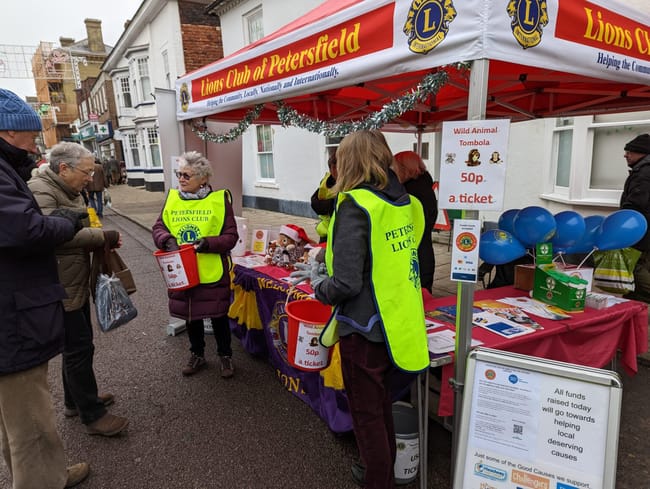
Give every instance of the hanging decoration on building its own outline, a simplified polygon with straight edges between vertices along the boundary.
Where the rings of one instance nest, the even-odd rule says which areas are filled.
[[[362,120],[342,122],[327,122],[301,114],[281,101],[272,102],[278,109],[277,114],[279,120],[283,127],[296,127],[331,137],[342,137],[354,131],[379,129],[387,123],[397,118],[414,107],[418,103],[424,102],[430,95],[434,95],[447,83],[448,77],[446,71],[441,70],[434,73],[428,73],[413,90],[383,106],[381,110],[370,114]],[[223,134],[216,134],[209,131],[203,121],[194,120],[191,124],[191,129],[201,140],[217,143],[227,143],[238,139],[260,115],[265,104],[259,104],[249,111],[236,127]],[[460,63],[455,65],[455,69],[466,69],[467,65]]]

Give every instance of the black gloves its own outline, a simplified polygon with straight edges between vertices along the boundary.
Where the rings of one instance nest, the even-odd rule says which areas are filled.
[[[209,244],[207,240],[208,239],[202,238],[193,243],[195,248],[196,253],[203,252],[208,252],[209,250]]]
[[[84,227],[83,219],[85,219],[89,216],[87,212],[78,212],[70,209],[62,208],[56,208],[49,216],[61,217],[66,219],[70,221],[73,225],[75,234]]]
[[[180,248],[175,237],[171,236],[173,237],[168,238],[164,243],[164,250],[168,252],[175,251],[179,250]]]

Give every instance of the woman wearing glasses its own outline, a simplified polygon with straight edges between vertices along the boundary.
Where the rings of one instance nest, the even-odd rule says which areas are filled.
[[[65,288],[68,297],[63,302],[65,311],[64,320],[65,339],[62,365],[65,409],[63,414],[69,418],[78,416],[90,435],[113,436],[124,431],[129,423],[127,418],[108,413],[106,407],[114,402],[114,394],[107,393],[99,394],[93,366],[94,346],[89,297],[90,293],[89,280],[91,268],[90,251],[104,247],[105,242],[112,248],[120,247],[122,243],[120,235],[117,231],[106,231],[89,227],[86,219],[86,226],[76,233],[72,240],[59,247],[56,251],[60,281]],[[29,181],[28,185],[44,214],[56,212],[85,212],[86,207],[80,193],[94,177],[95,159],[92,153],[79,144],[63,141],[52,148],[49,164],[45,171],[40,172]]]
[[[152,228],[153,241],[159,249],[169,251],[178,250],[181,244],[193,243],[197,256],[200,284],[195,287],[180,291],[168,291],[170,315],[185,320],[190,342],[190,356],[182,371],[183,376],[191,376],[206,365],[203,319],[210,318],[216,342],[222,378],[229,378],[234,375],[229,322],[227,314],[230,304],[230,271],[231,267],[230,252],[239,239],[229,190],[213,190],[208,181],[213,173],[209,160],[197,152],[192,151],[182,154],[177,175],[179,183],[178,188],[170,190],[160,216]]]

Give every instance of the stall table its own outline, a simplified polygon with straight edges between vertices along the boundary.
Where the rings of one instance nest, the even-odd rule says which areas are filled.
[[[337,345],[333,350],[331,366],[319,372],[305,372],[288,365],[286,345],[287,317],[285,306],[288,300],[307,299],[312,289],[304,284],[294,288],[284,279],[289,271],[273,266],[248,267],[236,264],[233,270],[234,298],[230,312],[232,333],[240,340],[245,350],[251,354],[266,357],[274,368],[279,381],[292,393],[308,404],[328,425],[331,430],[339,433],[352,430],[352,426],[340,370],[340,358]],[[580,313],[573,313],[569,319],[553,320],[534,317],[544,328],[535,333],[508,339],[479,327],[473,327],[472,337],[482,342],[482,346],[599,368],[605,366],[615,357],[617,350],[621,352],[621,365],[630,375],[637,372],[637,355],[647,350],[648,340],[647,305],[636,301],[630,301],[601,310],[587,309]],[[442,378],[438,416],[453,416],[454,395],[447,381],[453,374],[453,353],[442,355],[431,355],[431,366],[442,366]],[[510,287],[475,291],[475,300],[494,300],[527,295],[524,291]],[[456,304],[456,296],[437,298],[426,295],[424,305],[427,311]]]

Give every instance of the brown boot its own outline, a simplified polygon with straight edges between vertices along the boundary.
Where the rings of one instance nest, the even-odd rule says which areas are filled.
[[[190,376],[194,374],[207,365],[204,357],[191,353],[190,357],[187,363],[182,370],[182,376]]]
[[[128,427],[129,421],[127,418],[116,416],[108,413],[99,419],[87,425],[86,428],[87,433],[91,435],[98,435],[110,437],[116,435],[124,430]]]
[[[234,368],[231,356],[220,356],[221,368],[221,378],[229,378],[233,377],[234,373]]]
[[[114,395],[110,393],[105,393],[103,394],[98,394],[98,399],[103,403],[105,407],[112,405],[114,402]],[[78,409],[75,407],[67,407],[67,405],[64,409],[64,417],[74,417],[78,415]]]
[[[67,480],[65,488],[70,488],[76,486],[87,478],[89,474],[89,464],[84,462],[78,463],[67,468]]]

